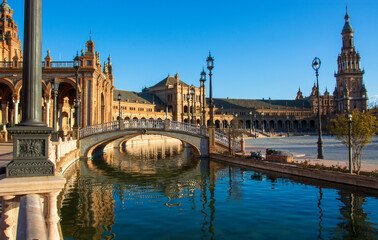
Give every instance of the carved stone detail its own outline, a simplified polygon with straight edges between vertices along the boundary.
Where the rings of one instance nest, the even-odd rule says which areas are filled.
[[[17,153],[17,157],[44,157],[45,155],[45,140],[43,139],[18,139],[18,142],[17,147],[18,145]]]
[[[12,177],[31,176],[49,176],[54,175],[54,164],[49,161],[35,161],[25,160],[27,161],[17,160],[19,161],[14,161],[10,163],[7,167],[7,177]]]

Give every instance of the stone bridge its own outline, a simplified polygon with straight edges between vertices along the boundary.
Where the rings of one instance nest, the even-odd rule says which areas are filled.
[[[81,156],[86,157],[90,156],[92,152],[96,147],[107,144],[120,139],[127,138],[131,138],[138,135],[145,134],[151,134],[167,136],[178,139],[190,145],[202,156],[208,156],[210,148],[209,145],[209,129],[205,127],[201,127],[197,125],[181,122],[166,120],[136,119],[124,120],[119,120],[90,126],[80,129],[79,134]],[[223,133],[215,130],[215,143],[226,148],[229,144],[229,138]],[[241,151],[241,142],[237,140],[232,142],[231,147],[237,151]]]

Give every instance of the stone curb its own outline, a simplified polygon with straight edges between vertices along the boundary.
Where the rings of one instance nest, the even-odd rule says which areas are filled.
[[[218,154],[210,154],[210,159],[230,163],[251,167],[259,169],[272,171],[282,173],[315,179],[344,184],[373,189],[378,190],[378,178],[371,177],[358,175],[352,175],[344,173],[321,170],[310,169],[297,166],[277,163],[267,162],[258,160],[250,159],[244,159],[240,158],[223,156]]]

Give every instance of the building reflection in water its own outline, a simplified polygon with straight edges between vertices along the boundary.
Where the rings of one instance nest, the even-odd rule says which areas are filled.
[[[200,239],[217,239],[223,222],[229,225],[229,219],[224,219],[224,210],[233,204],[244,204],[241,208],[244,214],[249,214],[247,218],[251,223],[245,223],[251,226],[261,221],[261,217],[268,219],[273,212],[258,216],[253,215],[259,211],[254,206],[270,209],[271,205],[267,205],[258,198],[253,198],[250,191],[265,189],[257,196],[264,197],[261,193],[266,194],[274,193],[287,186],[310,186],[313,195],[312,202],[314,216],[318,217],[316,229],[318,239],[340,238],[351,239],[374,239],[378,234],[375,227],[370,223],[367,215],[363,210],[366,195],[354,193],[354,189],[332,191],[340,197],[329,203],[330,195],[328,189],[336,188],[332,184],[263,171],[259,172],[226,165],[205,159],[201,160],[192,155],[190,148],[186,147],[180,142],[172,142],[164,144],[151,143],[147,145],[134,144],[120,150],[108,151],[101,157],[90,160],[80,162],[66,173],[67,184],[58,201],[61,212],[63,237],[70,239],[123,239],[124,234],[139,228],[138,219],[143,219],[146,209],[157,209],[152,211],[168,213],[172,214],[178,212],[198,223],[197,234],[193,233],[193,238]],[[338,207],[339,212],[337,221],[330,222],[329,215],[329,205],[338,204],[341,200],[342,205]],[[181,229],[182,225],[175,226],[175,222],[169,222],[170,229]],[[145,232],[144,240],[155,237]],[[253,231],[247,227],[242,227],[240,231]],[[135,235],[126,235],[138,237],[140,232],[136,231]],[[159,215],[151,215],[151,217],[163,217]],[[132,221],[125,220],[126,215]],[[246,197],[251,200],[245,202]],[[310,207],[304,205],[300,207]]]
[[[115,217],[114,210],[116,197],[124,208],[125,201],[132,201],[136,202],[147,199],[159,198],[162,193],[166,198],[164,205],[170,207],[181,205],[180,198],[185,197],[191,197],[193,206],[195,208],[194,196],[197,189],[201,188],[202,177],[209,175],[196,170],[201,161],[192,155],[190,147],[185,147],[180,140],[168,143],[151,143],[147,145],[139,144],[128,145],[121,151],[106,151],[102,157],[92,159],[85,162],[80,162],[66,173],[67,183],[59,199],[59,206],[61,210],[61,219],[62,230],[64,238],[85,239],[114,239],[115,235],[112,231]]]

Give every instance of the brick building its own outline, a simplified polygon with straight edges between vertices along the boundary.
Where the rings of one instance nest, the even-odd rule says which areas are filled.
[[[48,50],[43,62],[42,91],[43,121],[49,126],[53,126],[53,105],[57,107],[57,129],[63,134],[69,134],[75,121],[74,106],[78,101],[80,108],[80,127],[116,120],[120,114],[122,118],[131,119],[164,119],[168,118],[175,121],[188,122],[199,124],[208,124],[209,120],[208,100],[203,96],[207,93],[205,87],[190,86],[180,79],[179,74],[168,76],[151,87],[144,88],[141,92],[135,92],[115,89],[114,85],[113,68],[110,56],[101,65],[100,54],[95,51],[95,43],[91,39],[85,43],[85,47],[78,55],[81,65],[77,73],[73,66],[73,61],[53,61]],[[217,128],[225,128],[233,121],[237,121],[239,128],[258,129],[269,131],[314,131],[316,127],[316,115],[318,110],[317,89],[314,85],[309,96],[304,97],[300,88],[294,100],[250,99],[232,99],[224,98],[214,99],[214,120]],[[13,19],[13,12],[6,0],[3,1],[0,7],[0,33],[2,37],[0,41],[0,91],[1,105],[0,112],[2,125],[2,132],[6,132],[6,125],[18,124],[22,115],[22,53],[22,45],[19,39],[17,25]],[[360,69],[360,55],[355,49],[353,39],[354,32],[349,21],[349,14],[345,15],[345,24],[342,30],[342,50],[337,60],[336,87],[332,97],[327,90],[320,96],[322,117],[326,120],[336,113],[348,112],[356,108],[362,111],[367,111],[367,93],[363,80],[364,71]],[[54,103],[53,84],[59,83],[57,99]],[[76,99],[76,86],[78,86],[78,99]],[[205,108],[205,119],[203,119],[203,112]],[[76,72],[78,79],[76,83]]]

